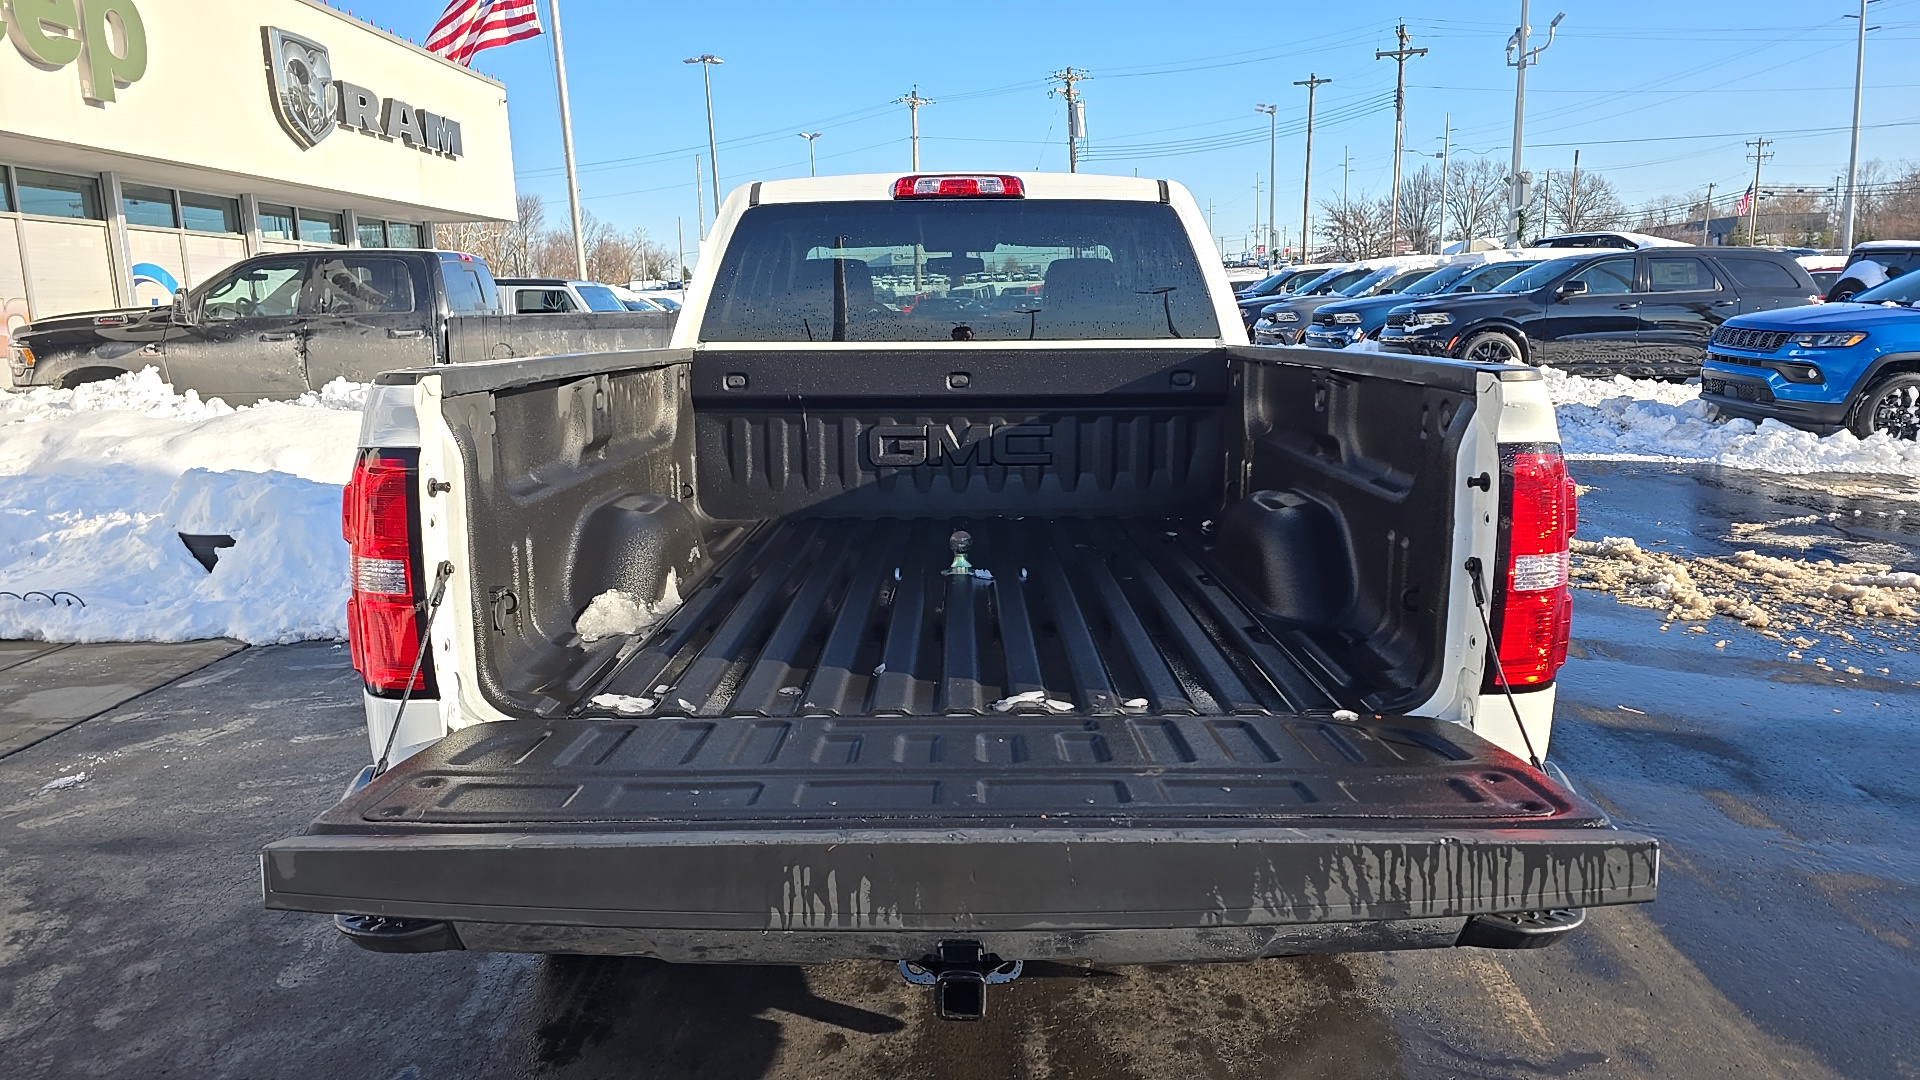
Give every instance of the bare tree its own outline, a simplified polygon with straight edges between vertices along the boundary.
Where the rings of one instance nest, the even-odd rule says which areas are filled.
[[[1502,227],[1506,194],[1505,171],[1501,165],[1488,159],[1482,158],[1452,168],[1446,195],[1446,210],[1450,225],[1444,231],[1459,238],[1469,250],[1474,240],[1485,237],[1500,238],[1504,231]]]
[[[1438,169],[1423,164],[1419,170],[1403,180],[1400,205],[1400,235],[1412,251],[1434,253],[1439,249],[1442,211],[1441,200],[1441,177]]]
[[[547,208],[539,195],[523,194],[516,201],[516,219],[508,222],[475,222],[436,226],[434,243],[443,248],[468,252],[484,259],[497,277],[573,277],[578,270],[570,229],[547,227]],[[665,278],[676,273],[675,255],[663,245],[650,239],[642,228],[624,232],[588,213],[583,217],[583,235],[589,279],[619,284],[639,279]]]
[[[1543,226],[1562,233],[1616,229],[1623,227],[1630,213],[1606,177],[1596,172],[1589,171],[1577,174],[1552,173],[1544,195],[1547,202]]]
[[[1338,202],[1322,202],[1320,209],[1320,229],[1325,254],[1337,260],[1353,260],[1380,257],[1389,254],[1392,211],[1391,201],[1386,199],[1370,199],[1364,196],[1354,200]]]

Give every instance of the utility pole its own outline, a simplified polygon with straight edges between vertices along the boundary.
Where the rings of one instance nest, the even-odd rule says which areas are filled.
[[[1392,189],[1392,212],[1390,221],[1389,254],[1397,254],[1400,231],[1400,218],[1401,160],[1403,147],[1405,90],[1404,70],[1407,59],[1426,55],[1430,50],[1409,48],[1410,38],[1403,20],[1397,27],[1398,49],[1391,51],[1376,51],[1376,60],[1391,58],[1397,61],[1397,75],[1395,105],[1395,132]]]
[[[567,81],[565,71],[558,0],[550,0],[550,16],[558,93],[558,103],[563,140],[564,161],[578,277],[585,280],[587,271],[582,214],[571,127]]]
[[[1275,209],[1275,199],[1277,191],[1276,157],[1277,147],[1277,105],[1269,104],[1256,104],[1256,111],[1269,115],[1270,125],[1269,197],[1268,229],[1270,233],[1267,246],[1271,257],[1276,250],[1272,235],[1276,230],[1277,220]]]
[[[702,188],[702,181],[701,158],[696,154],[695,163],[697,226],[702,242],[706,237],[704,214],[704,196]]]
[[[1350,205],[1350,166],[1351,160],[1350,147],[1343,145],[1343,206]]]
[[[1859,26],[1856,65],[1856,81],[1850,143],[1850,149],[1843,214],[1843,224],[1840,248],[1843,255],[1850,255],[1854,246],[1859,145],[1862,111],[1866,36],[1869,30],[1866,18],[1868,4],[1876,0],[1861,0],[1858,16]]]
[[[815,164],[815,154],[814,141],[824,133],[816,132],[802,132],[797,135],[807,140],[809,157],[809,176],[817,175]]]
[[[1302,261],[1305,261],[1310,235],[1310,191],[1315,93],[1317,87],[1333,80],[1322,79],[1310,71],[1309,80],[1297,81],[1293,85],[1307,87],[1309,97],[1308,101],[1306,123],[1305,162],[1303,172],[1302,238]]]
[[[1522,165],[1525,109],[1525,73],[1528,66],[1537,63],[1537,56],[1552,44],[1557,27],[1565,16],[1565,12],[1558,13],[1550,23],[1548,41],[1537,48],[1529,50],[1528,46],[1531,30],[1528,24],[1529,0],[1521,0],[1520,23],[1507,45],[1507,64],[1517,68],[1512,161],[1509,182],[1509,214],[1508,247],[1519,246],[1525,201],[1523,197]]]
[[[1702,240],[1701,247],[1711,246],[1710,224],[1713,204],[1713,193],[1717,183],[1710,182],[1707,189],[1706,206],[1703,215]]]
[[[1263,243],[1259,212],[1259,195],[1261,191],[1261,181],[1257,173],[1254,185],[1254,197],[1253,204],[1255,212],[1252,233],[1254,249],[1255,265],[1259,266],[1263,265],[1263,256],[1260,249]]]
[[[1445,113],[1443,130],[1442,172],[1439,205],[1439,216],[1436,240],[1436,254],[1444,250],[1445,219],[1447,211],[1446,197],[1448,188],[1450,151],[1450,113]]]
[[[717,164],[717,148],[711,92],[711,84],[710,75],[712,66],[725,62],[712,54],[703,54],[697,57],[685,59],[685,64],[698,64],[702,66],[709,134],[710,153],[709,160],[712,171],[713,187],[713,204],[717,220],[719,212],[721,195]]]
[[[1775,155],[1765,150],[1774,140],[1757,137],[1744,145],[1754,148],[1749,156],[1754,162],[1754,176],[1749,209],[1749,246],[1757,246],[1757,224],[1759,203],[1761,197],[1760,186],[1761,164]]]
[[[1077,172],[1078,142],[1084,135],[1083,125],[1084,113],[1075,87],[1076,83],[1088,77],[1087,72],[1070,66],[1053,74],[1049,78],[1062,84],[1063,89],[1049,93],[1060,93],[1066,98],[1068,127],[1069,172]]]
[[[1578,187],[1580,150],[1575,148],[1573,158],[1573,165],[1570,182],[1567,207],[1569,212],[1563,220],[1563,224],[1568,231],[1576,231],[1580,227],[1568,218],[1578,218],[1580,214],[1578,202]]]
[[[683,289],[685,284],[684,270],[685,266],[685,256],[683,215],[676,215],[676,233],[677,243],[676,260],[671,280],[681,281]]]
[[[918,133],[917,112],[919,107],[936,103],[931,100],[921,98],[917,93],[917,84],[909,94],[895,101],[896,104],[905,104],[909,108],[911,120],[911,170],[917,173],[920,168],[918,145],[919,137]]]

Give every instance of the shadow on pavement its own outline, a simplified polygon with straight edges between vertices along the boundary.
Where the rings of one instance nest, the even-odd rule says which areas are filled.
[[[781,1020],[766,1014],[779,1011],[858,1034],[875,1035],[898,1032],[906,1026],[897,1018],[814,996],[801,968],[666,964],[648,959],[558,956],[545,960],[537,987],[533,1058],[546,1071],[560,1075],[573,1071],[598,1075],[615,1063],[637,1075],[698,1075],[704,1080],[730,1080],[765,1075],[773,1063],[781,1040]]]

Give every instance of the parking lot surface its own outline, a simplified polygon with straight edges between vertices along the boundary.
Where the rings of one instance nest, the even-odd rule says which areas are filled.
[[[1858,675],[1789,657],[1782,643],[1747,632],[1694,634],[1598,592],[1577,594],[1575,661],[1564,670],[1553,756],[1619,822],[1664,840],[1662,898],[1649,907],[1600,911],[1566,944],[1529,954],[1471,950],[1287,959],[1245,965],[1126,968],[1042,965],[991,995],[986,1022],[937,1022],[924,995],[883,964],[847,963],[817,969],[678,967],[643,960],[452,954],[382,957],[348,946],[323,918],[261,911],[255,854],[262,843],[300,831],[368,758],[357,684],[342,647],[325,643],[244,651],[0,759],[0,1070],[13,1078],[100,1076],[285,1077],[971,1077],[1904,1077],[1920,1068],[1920,774],[1920,655],[1887,649]],[[1704,546],[1737,521],[1803,513],[1793,493],[1656,467],[1590,467],[1582,535],[1668,527]],[[1850,525],[1894,504],[1867,493],[1840,504],[1832,544],[1910,545],[1904,528]]]

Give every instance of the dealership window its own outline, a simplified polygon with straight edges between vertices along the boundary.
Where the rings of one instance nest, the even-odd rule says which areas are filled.
[[[424,246],[421,241],[422,231],[420,224],[408,222],[384,222],[376,219],[360,218],[358,222],[358,236],[360,246],[370,248],[388,247],[395,248],[419,248]]]
[[[262,203],[257,206],[261,236],[267,240],[294,240],[294,210],[290,207]]]
[[[344,217],[340,214],[302,209],[298,211],[299,235],[300,241],[336,245],[345,243]]]
[[[177,228],[173,192],[169,189],[122,183],[123,210],[128,224],[166,228]]]
[[[103,220],[98,178],[77,176],[26,169],[14,169],[17,193],[21,213],[55,217]]]
[[[0,212],[12,212],[13,206],[11,191],[10,168],[0,164]]]
[[[241,233],[239,200],[231,198],[182,191],[179,195],[182,226],[191,231],[221,233]]]

